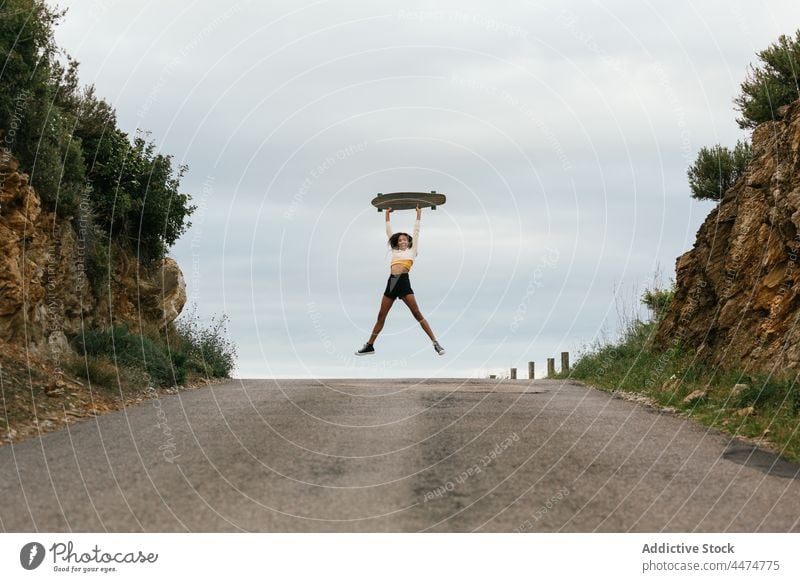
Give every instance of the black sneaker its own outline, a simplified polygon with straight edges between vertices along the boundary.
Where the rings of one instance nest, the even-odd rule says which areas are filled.
[[[437,353],[437,354],[441,356],[445,354],[445,349],[437,342],[439,341],[435,341],[434,343],[433,341],[433,346]]]
[[[359,350],[353,353],[358,356],[370,355],[374,355],[375,351],[373,345],[366,342],[363,347]]]

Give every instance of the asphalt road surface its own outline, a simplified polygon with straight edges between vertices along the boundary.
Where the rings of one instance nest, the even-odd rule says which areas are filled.
[[[14,445],[0,446],[0,532],[338,531],[548,531],[591,532],[595,531],[800,532],[800,474],[796,465],[684,418],[561,380],[487,380],[439,379],[337,380],[238,380],[164,397]]]

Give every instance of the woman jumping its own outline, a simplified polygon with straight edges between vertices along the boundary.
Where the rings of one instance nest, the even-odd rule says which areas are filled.
[[[421,210],[418,205],[416,209],[417,215],[413,230],[413,237],[403,232],[392,234],[390,219],[391,208],[387,208],[385,212],[386,231],[389,238],[388,244],[392,249],[392,256],[390,268],[390,275],[382,299],[377,321],[368,342],[359,350],[354,353],[358,356],[375,354],[373,344],[384,325],[386,317],[396,298],[400,297],[407,305],[415,318],[432,341],[434,349],[440,356],[445,354],[445,350],[437,341],[428,323],[421,313],[410,285],[408,273],[417,255]]]

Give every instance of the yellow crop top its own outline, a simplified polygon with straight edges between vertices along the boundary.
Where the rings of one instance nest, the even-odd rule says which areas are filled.
[[[403,266],[407,269],[410,270],[413,264],[413,260],[409,259],[393,259],[391,263],[390,267],[396,264],[399,264]]]
[[[399,249],[392,249],[392,257],[390,266],[396,264],[401,264],[405,267],[410,270],[417,255],[419,243],[420,220],[416,219],[414,225],[412,235],[412,247],[403,251]],[[393,234],[389,221],[386,221],[386,233],[390,239]]]

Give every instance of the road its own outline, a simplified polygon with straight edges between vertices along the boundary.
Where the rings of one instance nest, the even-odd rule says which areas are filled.
[[[17,444],[0,447],[0,532],[310,531],[409,532],[426,531],[665,532],[800,532],[800,474],[797,466],[767,452],[676,415],[616,397],[593,388],[562,380],[401,379],[389,380],[237,380],[167,396]]]

